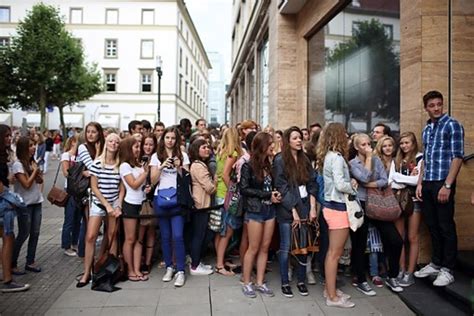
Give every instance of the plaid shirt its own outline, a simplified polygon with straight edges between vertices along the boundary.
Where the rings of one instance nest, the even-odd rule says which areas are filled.
[[[448,175],[452,160],[455,158],[463,158],[464,154],[464,131],[462,125],[458,122],[450,117],[446,113],[435,122],[428,120],[427,124],[423,130],[422,134],[424,149],[424,170],[423,181],[442,181],[446,179]]]

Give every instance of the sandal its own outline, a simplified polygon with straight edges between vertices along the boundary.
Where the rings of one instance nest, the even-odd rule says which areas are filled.
[[[238,265],[231,262],[225,262],[225,267],[229,268],[230,269],[234,269],[238,267]]]
[[[139,280],[142,281],[148,281],[149,279],[150,278],[146,275],[145,275],[138,276]]]
[[[134,275],[128,275],[128,280],[132,282],[136,282],[141,281],[140,276]]]
[[[216,273],[219,274],[220,274],[224,276],[233,276],[236,274],[232,271],[230,271],[225,268],[227,267],[216,267],[215,270]]]

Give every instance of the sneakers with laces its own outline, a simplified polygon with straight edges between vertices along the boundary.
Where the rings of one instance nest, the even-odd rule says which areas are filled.
[[[431,275],[438,275],[438,274],[440,271],[439,267],[433,264],[434,263],[430,263],[421,269],[415,272],[414,271],[414,276],[418,278],[423,278],[427,277]]]
[[[174,272],[175,272],[173,268],[172,267],[168,267],[167,269],[166,267],[166,272],[162,279],[163,282],[170,282],[173,278]]]
[[[349,308],[353,308],[355,305],[356,304],[348,300],[343,299],[342,297],[337,297],[339,298],[335,301],[330,300],[332,299],[327,298],[326,301],[326,305],[329,307]]]
[[[372,278],[372,282],[374,285],[375,286],[380,288],[383,287],[383,283],[384,285],[382,278],[379,276],[375,276],[373,277]]]
[[[441,287],[446,286],[454,282],[455,281],[454,277],[448,269],[442,268],[440,272],[437,277],[433,283],[434,287],[435,286]]]
[[[399,271],[399,273],[397,277],[397,278],[399,281],[404,278],[405,272],[403,271]]]
[[[210,275],[211,274],[214,272],[213,269],[208,268],[204,265],[201,262],[197,267],[193,269],[190,265],[190,274],[194,276]]]
[[[65,255],[71,257],[75,257],[77,256],[77,252],[76,252],[70,248],[71,249],[66,249],[64,252]]]
[[[274,291],[267,287],[266,283],[261,284],[263,285],[257,285],[255,286],[255,290],[259,292],[268,297],[273,297],[274,295]]]
[[[398,293],[403,292],[403,288],[399,285],[397,278],[387,278],[385,281],[385,283],[393,292]]]
[[[305,284],[303,283],[298,283],[297,286],[298,291],[300,295],[304,296],[308,296],[309,293],[307,288]]]
[[[185,276],[184,271],[180,271],[176,273],[175,278],[174,286],[177,287],[182,287],[185,283]]]
[[[0,287],[0,291],[4,293],[8,293],[25,291],[29,289],[30,287],[30,285],[29,284],[25,284],[17,283],[13,281],[9,281],[11,282],[3,283]]]
[[[342,298],[346,300],[348,300],[352,297],[350,295],[343,292],[341,291],[343,290],[337,289],[336,290],[336,294],[337,296]],[[328,298],[328,294],[326,289],[324,289],[323,293],[323,297],[326,298]]]
[[[315,285],[316,283],[316,279],[314,273],[312,271],[308,271],[306,275],[307,275],[307,281],[309,285]]]
[[[290,285],[283,285],[281,288],[281,289],[283,296],[287,297],[288,298],[292,298],[294,296]]]
[[[407,272],[407,274],[406,272],[402,278],[398,280],[400,286],[403,287],[408,287],[414,284],[415,284],[415,282],[414,278],[413,273],[411,273]]]
[[[247,283],[249,284],[244,284],[242,287],[242,291],[244,295],[245,296],[249,298],[255,298],[257,296],[252,284],[253,283]]]
[[[363,283],[358,283],[355,288],[366,295],[371,296],[375,296],[376,294],[376,293],[370,286],[367,282],[361,282]]]

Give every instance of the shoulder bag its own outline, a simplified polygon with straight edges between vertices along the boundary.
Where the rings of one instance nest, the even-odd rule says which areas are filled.
[[[357,197],[357,193],[355,192],[351,194],[344,194],[345,198],[345,203],[348,216],[351,230],[355,232],[358,228],[362,226],[364,222],[364,213],[359,200]]]
[[[62,189],[56,186],[57,178],[58,178],[58,174],[62,164],[62,162],[60,162],[58,167],[57,170],[53,184],[47,196],[48,201],[50,201],[50,203],[59,207],[65,207],[67,203],[68,197],[68,193]]]
[[[300,225],[292,228],[292,232],[291,249],[290,251],[293,256],[300,255],[305,255],[319,251],[319,239],[318,241],[319,233],[319,229],[317,221],[302,220]]]

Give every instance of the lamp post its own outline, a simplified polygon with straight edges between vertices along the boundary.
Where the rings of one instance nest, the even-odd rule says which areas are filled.
[[[157,113],[158,122],[162,121],[161,120],[161,86],[162,66],[162,61],[161,56],[157,55],[156,58],[156,69],[158,77],[158,89],[157,94],[158,98]]]

